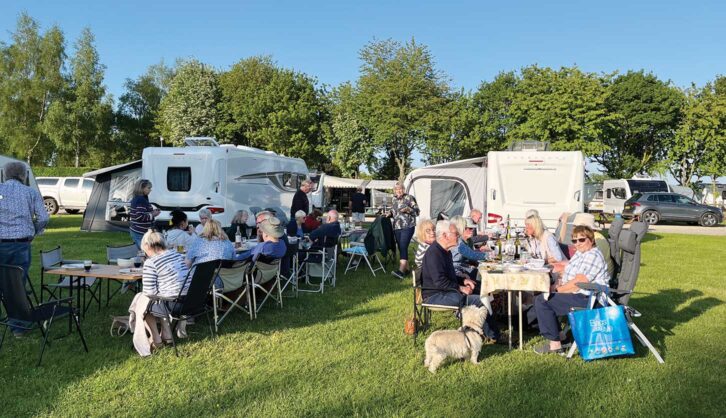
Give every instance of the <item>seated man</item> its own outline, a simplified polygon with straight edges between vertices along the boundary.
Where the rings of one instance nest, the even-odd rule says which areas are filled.
[[[295,217],[289,222],[286,228],[288,236],[302,238],[304,234],[304,227],[303,225],[305,220],[306,214],[300,210],[295,213]]]
[[[472,221],[474,230],[472,235],[470,239],[471,244],[479,244],[488,242],[489,237],[484,233],[485,229],[485,225],[481,223],[482,218],[483,214],[482,214],[481,210],[475,208],[471,210],[469,219]]]
[[[267,262],[284,257],[287,251],[287,246],[284,240],[280,239],[284,234],[279,218],[271,217],[258,225],[262,235],[262,241],[250,250],[243,251],[233,257],[235,261],[245,261],[247,260]]]
[[[309,237],[314,247],[322,248],[327,240],[332,239],[338,240],[337,239],[341,234],[341,228],[338,219],[339,215],[336,210],[331,210],[327,213],[326,222],[310,233]]]
[[[459,235],[456,226],[446,219],[436,222],[436,241],[429,246],[423,258],[421,273],[422,287],[422,295],[426,303],[447,306],[456,306],[469,305],[482,306],[481,298],[479,294],[474,293],[476,284],[473,280],[460,278],[456,275],[450,250],[458,244]],[[490,339],[499,340],[500,334],[492,315],[488,315],[484,327],[485,335]]]
[[[564,316],[574,307],[587,307],[590,293],[577,287],[577,283],[586,282],[607,286],[609,279],[606,264],[602,254],[595,245],[594,233],[589,227],[580,225],[573,228],[572,241],[577,251],[565,267],[555,292],[547,300],[542,293],[535,298],[535,310],[541,335],[548,340],[541,346],[534,349],[538,354],[553,353],[563,353],[558,316]]]

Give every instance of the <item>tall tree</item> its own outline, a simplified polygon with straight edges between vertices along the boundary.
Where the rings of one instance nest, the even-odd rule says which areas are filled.
[[[606,120],[606,110],[604,104],[606,97],[606,91],[601,81],[596,75],[583,72],[576,67],[564,67],[558,70],[532,66],[521,69],[521,79],[517,82],[509,113],[509,118],[503,120],[512,127],[506,134],[509,142],[523,140],[536,140],[549,142],[554,150],[581,150],[587,156],[599,154],[605,149],[600,141],[603,126]],[[505,86],[511,83],[508,79],[504,79]]]
[[[214,70],[196,60],[179,63],[169,86],[168,94],[162,98],[157,128],[162,134],[165,140],[176,145],[181,145],[184,137],[193,136],[214,136],[219,120],[218,109],[220,98],[218,75]]]
[[[227,140],[236,144],[249,145],[304,159],[312,167],[320,168],[331,159],[325,152],[324,125],[329,124],[329,116],[324,100],[324,92],[316,88],[316,81],[305,74],[288,69],[280,68],[267,56],[244,58],[220,77],[222,121],[217,131]]]
[[[103,147],[103,143],[109,139],[112,116],[112,104],[110,98],[106,98],[105,87],[103,83],[105,66],[100,63],[99,55],[94,44],[94,37],[90,29],[85,27],[75,45],[75,53],[70,62],[71,69],[68,86],[61,99],[52,104],[49,110],[46,132],[55,144],[61,161],[72,161],[75,167],[80,167],[82,155],[84,159],[84,165],[88,164],[87,158],[92,155],[97,155],[92,150]]]
[[[12,33],[10,45],[0,44],[0,136],[5,143],[0,146],[10,153],[26,160],[30,163],[44,161],[50,158],[53,147],[45,133],[44,127],[50,106],[63,89],[65,81],[62,75],[65,54],[64,35],[56,25],[41,35],[37,22],[23,12],[18,19],[16,30]]]
[[[605,103],[609,117],[602,134],[602,141],[606,149],[593,159],[604,167],[607,174],[614,178],[628,178],[637,173],[646,173],[658,165],[667,155],[666,144],[672,141],[681,118],[681,107],[684,100],[683,92],[667,83],[660,80],[653,74],[647,74],[643,71],[630,71],[624,75],[617,76],[608,87],[608,93]]]
[[[349,83],[345,83],[333,90],[331,95],[332,119],[332,134],[328,136],[328,152],[332,157],[332,164],[345,176],[359,177],[361,165],[367,165],[370,171],[373,166],[374,154],[371,137],[368,130],[358,116],[359,114],[356,108],[355,91],[353,86]]]
[[[433,58],[427,47],[419,44],[413,39],[403,45],[393,40],[377,41],[371,42],[364,47],[359,54],[362,61],[361,74],[356,84],[358,107],[360,120],[369,132],[376,154],[386,154],[398,168],[398,179],[402,181],[414,150],[422,148],[428,138],[443,134],[436,115],[446,107],[449,88],[442,74],[435,68]]]

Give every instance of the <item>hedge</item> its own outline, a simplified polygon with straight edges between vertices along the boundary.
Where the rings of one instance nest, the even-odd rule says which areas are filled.
[[[95,168],[85,167],[57,167],[37,166],[32,168],[35,177],[81,177],[84,173],[95,170]]]

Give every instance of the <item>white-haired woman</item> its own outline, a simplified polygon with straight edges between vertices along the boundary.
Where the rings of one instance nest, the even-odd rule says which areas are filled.
[[[150,204],[148,196],[152,189],[152,182],[146,179],[141,179],[135,184],[133,192],[134,196],[130,204],[129,218],[130,222],[129,232],[132,240],[141,250],[141,240],[145,233],[153,226],[154,220],[161,212]]]
[[[303,238],[304,234],[304,224],[306,216],[306,213],[300,210],[295,213],[295,217],[290,221],[286,227],[287,236]]]
[[[394,233],[398,247],[400,260],[398,270],[393,271],[392,274],[399,279],[403,279],[408,272],[408,247],[415,231],[416,219],[420,211],[415,198],[411,195],[405,193],[402,183],[398,182],[394,187],[394,197],[392,202],[391,213]]]
[[[205,208],[200,210],[198,215],[200,223],[196,226],[195,231],[196,235],[201,235],[207,222],[211,219],[212,219],[212,214],[210,210]]]
[[[525,233],[530,252],[533,258],[539,258],[550,264],[556,262],[562,261],[566,259],[557,241],[552,233],[544,228],[541,218],[537,215],[531,215],[525,219]]]

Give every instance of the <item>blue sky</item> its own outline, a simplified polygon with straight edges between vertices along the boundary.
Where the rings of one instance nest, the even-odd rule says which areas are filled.
[[[726,70],[726,2],[713,0],[693,1],[531,1],[344,1],[202,1],[130,0],[116,1],[1,0],[0,5],[0,40],[8,41],[20,12],[26,11],[45,28],[57,23],[66,34],[69,50],[83,27],[90,27],[95,35],[102,62],[106,65],[106,85],[115,98],[119,96],[125,79],[138,77],[150,65],[163,60],[171,65],[178,57],[195,57],[220,69],[226,69],[242,58],[260,54],[271,54],[279,65],[306,72],[329,86],[357,78],[359,63],[357,53],[370,40],[390,38],[405,41],[413,37],[430,48],[440,69],[446,73],[456,88],[475,89],[482,80],[490,80],[500,71],[515,70],[530,64],[555,67],[577,65],[587,71],[604,72],[645,69],[680,86],[688,86],[692,81],[700,86]]]

